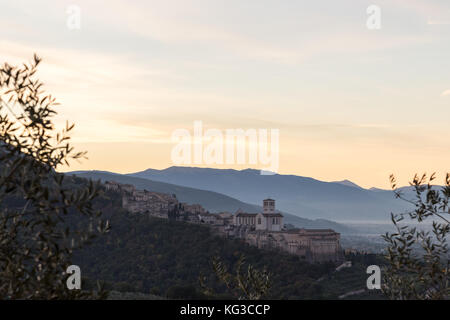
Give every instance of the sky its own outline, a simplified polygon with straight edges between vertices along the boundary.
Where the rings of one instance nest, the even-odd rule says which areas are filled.
[[[175,165],[171,154],[176,143],[171,138],[175,130],[184,129],[194,133],[194,121],[201,121],[205,130],[250,129],[279,129],[279,173],[300,175],[328,181],[348,179],[364,187],[389,188],[389,174],[394,173],[401,184],[406,184],[415,173],[436,172],[441,180],[450,169],[450,4],[448,0],[331,1],[255,0],[75,1],[12,1],[0,0],[0,62],[19,63],[30,61],[34,52],[44,59],[37,75],[45,84],[45,89],[60,101],[56,122],[61,128],[67,119],[76,124],[71,141],[78,150],[87,150],[89,159],[60,169],[64,171],[97,169],[125,173],[153,168],[161,169]],[[367,20],[371,17],[366,8],[375,4],[380,10],[380,29],[368,29]],[[192,166],[242,169],[259,166],[250,164],[213,164],[199,163]],[[73,28],[74,6],[80,9],[79,28]]]

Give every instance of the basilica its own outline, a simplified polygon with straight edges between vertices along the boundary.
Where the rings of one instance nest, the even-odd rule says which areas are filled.
[[[224,212],[210,213],[199,204],[180,203],[175,194],[167,194],[144,190],[137,190],[133,185],[121,184],[107,180],[105,184],[106,189],[120,193],[122,197],[122,206],[132,214],[147,214],[153,217],[183,221],[189,223],[204,224],[210,226],[212,231],[221,236],[231,238],[237,238],[250,245],[263,249],[280,250],[297,255],[310,262],[331,261],[340,261],[343,257],[340,243],[340,234],[331,229],[321,229],[287,228],[283,221],[283,214],[276,209],[274,199],[264,199],[261,212],[246,212],[239,209],[234,213]]]

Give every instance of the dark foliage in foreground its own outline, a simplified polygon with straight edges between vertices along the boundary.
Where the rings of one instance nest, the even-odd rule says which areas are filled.
[[[68,142],[73,125],[67,124],[65,129],[56,133],[53,122],[55,100],[52,96],[43,94],[43,83],[33,77],[41,60],[35,55],[33,62],[19,66],[11,66],[6,63],[0,67],[0,299],[65,299],[102,297],[93,292],[78,290],[68,290],[66,283],[66,268],[71,265],[72,250],[86,244],[95,234],[107,231],[107,227],[99,218],[100,213],[93,209],[92,201],[97,195],[97,187],[92,183],[86,183],[78,189],[67,188],[65,175],[56,173],[57,168],[73,159],[80,159],[86,154],[75,152]],[[78,216],[78,220],[85,220],[84,228],[76,229],[64,222],[68,215]]]
[[[386,257],[388,264],[385,271],[383,291],[392,299],[404,300],[411,299],[415,300],[420,299],[440,300],[450,298],[450,254],[448,246],[448,242],[450,235],[450,173],[447,173],[445,181],[445,185],[441,187],[432,186],[435,179],[435,174],[428,178],[425,174],[420,177],[416,175],[410,184],[414,189],[415,195],[413,199],[407,198],[397,187],[395,177],[391,176],[392,187],[397,197],[414,205],[415,209],[409,212],[398,214],[392,214],[391,219],[397,231],[393,233],[387,233],[383,236],[388,245]],[[426,222],[432,222],[432,231],[427,231],[420,228],[420,224]],[[405,219],[409,217],[410,221],[419,223],[419,227],[410,227]]]

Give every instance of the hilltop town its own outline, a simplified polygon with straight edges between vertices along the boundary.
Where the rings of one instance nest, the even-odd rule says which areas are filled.
[[[217,234],[224,237],[241,239],[248,244],[260,248],[269,248],[276,249],[300,256],[310,262],[332,261],[341,262],[343,258],[342,250],[340,244],[340,234],[331,229],[319,229],[287,228],[283,223],[283,214],[276,210],[274,199],[263,199],[263,212],[245,212],[239,209],[234,214],[229,212],[210,213],[198,204],[189,204],[179,202],[175,194],[168,194],[144,190],[138,190],[132,185],[119,183],[112,181],[105,181],[105,189],[121,194],[123,208],[134,214],[147,214],[154,217],[207,225]]]

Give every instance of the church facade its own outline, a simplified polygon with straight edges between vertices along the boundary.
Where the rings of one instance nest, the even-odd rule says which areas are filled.
[[[283,215],[275,209],[275,200],[271,199],[263,199],[263,212],[255,213],[250,213],[239,210],[234,214],[233,221],[234,227],[229,229],[233,235],[243,239],[249,244],[261,248],[273,248],[281,250],[304,257],[307,261],[340,261],[342,258],[342,252],[340,244],[340,234],[331,229],[307,229],[301,228],[285,230],[283,222]]]
[[[283,215],[279,212],[275,212],[275,200],[271,199],[264,199],[263,202],[263,212],[255,213],[247,213],[240,210],[237,211],[234,216],[234,225],[238,227],[241,226],[247,226],[252,227],[256,230],[267,231],[281,231],[283,226]]]

